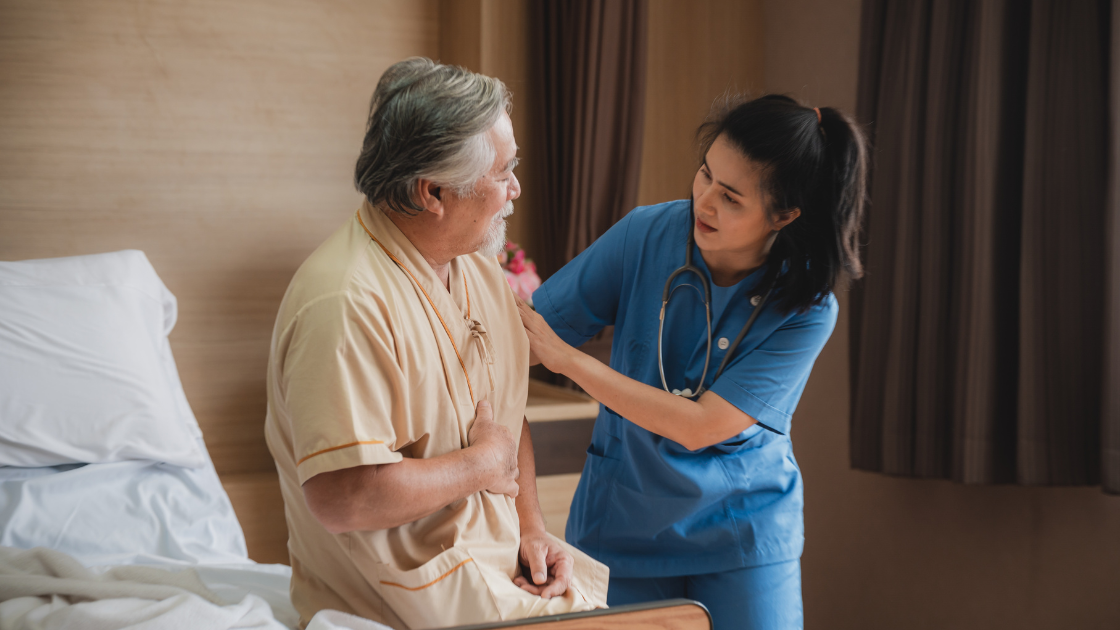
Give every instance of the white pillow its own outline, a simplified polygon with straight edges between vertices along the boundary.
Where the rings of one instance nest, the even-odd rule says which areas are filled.
[[[206,464],[195,438],[201,434],[182,393],[167,337],[177,318],[177,304],[142,252],[133,250],[105,254],[15,262],[0,262],[0,465],[34,467],[74,463],[106,463],[127,460],[148,460],[195,468]]]

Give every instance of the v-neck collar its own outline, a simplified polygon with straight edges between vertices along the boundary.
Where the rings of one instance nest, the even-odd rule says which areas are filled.
[[[463,372],[472,406],[476,404],[477,396],[485,396],[485,390],[476,392],[466,360],[472,345],[482,344],[476,348],[490,386],[489,391],[494,391],[494,380],[491,368],[493,350],[484,326],[472,318],[469,289],[463,264],[458,257],[449,262],[449,282],[447,288],[417,249],[385,214],[365,202],[356,215],[358,222],[377,247],[403,271],[421,291],[438,318]]]
[[[712,298],[712,319],[713,327],[717,326],[727,311],[727,307],[739,299],[744,299],[755,290],[765,274],[766,266],[761,266],[753,271],[747,276],[736,283],[727,287],[717,285],[713,282],[711,273],[697,245],[693,243],[693,264],[700,268],[710,286]],[[722,303],[717,305],[716,294],[723,293]]]

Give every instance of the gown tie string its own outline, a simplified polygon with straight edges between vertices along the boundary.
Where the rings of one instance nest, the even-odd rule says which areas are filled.
[[[481,361],[486,365],[490,381],[491,391],[494,392],[494,385],[491,367],[494,362],[494,350],[493,345],[484,325],[480,321],[472,319],[467,319],[467,324],[471,334],[475,341],[474,345],[477,349]]]

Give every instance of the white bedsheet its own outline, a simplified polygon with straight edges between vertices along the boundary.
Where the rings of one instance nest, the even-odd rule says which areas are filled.
[[[199,564],[249,563],[242,530],[208,457],[205,467],[192,469],[151,462],[137,461],[35,468],[0,467],[0,545],[26,549],[43,546],[74,555],[86,566],[145,562],[147,556]]]
[[[195,628],[209,630],[286,630],[299,621],[283,597],[278,611],[257,594],[246,592],[236,599],[228,600],[206,585],[196,569],[183,567],[173,570],[151,566],[121,565],[100,572],[88,569],[70,555],[46,548],[27,550],[0,547],[0,628],[16,630],[48,630],[67,628],[109,629],[128,628]],[[253,590],[240,583],[237,590]],[[229,582],[228,572],[223,578]]]
[[[36,468],[0,467],[0,558],[37,547],[49,548],[35,553],[54,558],[59,568],[83,579],[116,578],[122,584],[106,598],[66,597],[66,584],[54,581],[35,594],[0,586],[0,630],[51,630],[58,628],[125,629],[170,629],[297,628],[299,619],[289,600],[290,566],[262,565],[247,559],[243,534],[212,466],[195,469],[138,461]],[[309,623],[309,630],[387,630],[386,626],[336,611],[322,611]],[[163,594],[144,587],[168,582],[163,572],[168,575],[191,576],[204,589]]]
[[[232,630],[286,630],[298,627],[298,615],[288,600],[289,568],[282,565],[190,565],[169,561],[159,565],[157,559],[149,556],[147,565],[122,565],[89,569],[67,554],[44,548],[25,550],[0,547],[0,630],[60,630],[68,627],[95,630],[151,629]],[[307,630],[390,630],[387,626],[337,611],[324,610],[312,619]]]

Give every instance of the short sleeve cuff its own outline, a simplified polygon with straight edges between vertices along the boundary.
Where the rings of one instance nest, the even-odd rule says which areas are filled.
[[[533,293],[534,307],[537,313],[541,315],[557,335],[567,343],[575,347],[587,340],[574,329],[560,316],[551,299],[546,286],[542,286]]]
[[[397,463],[403,459],[402,455],[389,449],[388,445],[380,441],[359,441],[327,448],[302,456],[296,466],[300,485],[318,474],[359,466]]]
[[[735,383],[727,379],[721,379],[714,383],[709,391],[711,391],[753,418],[764,428],[780,435],[788,435],[791,424],[791,415],[784,412],[772,406]]]

